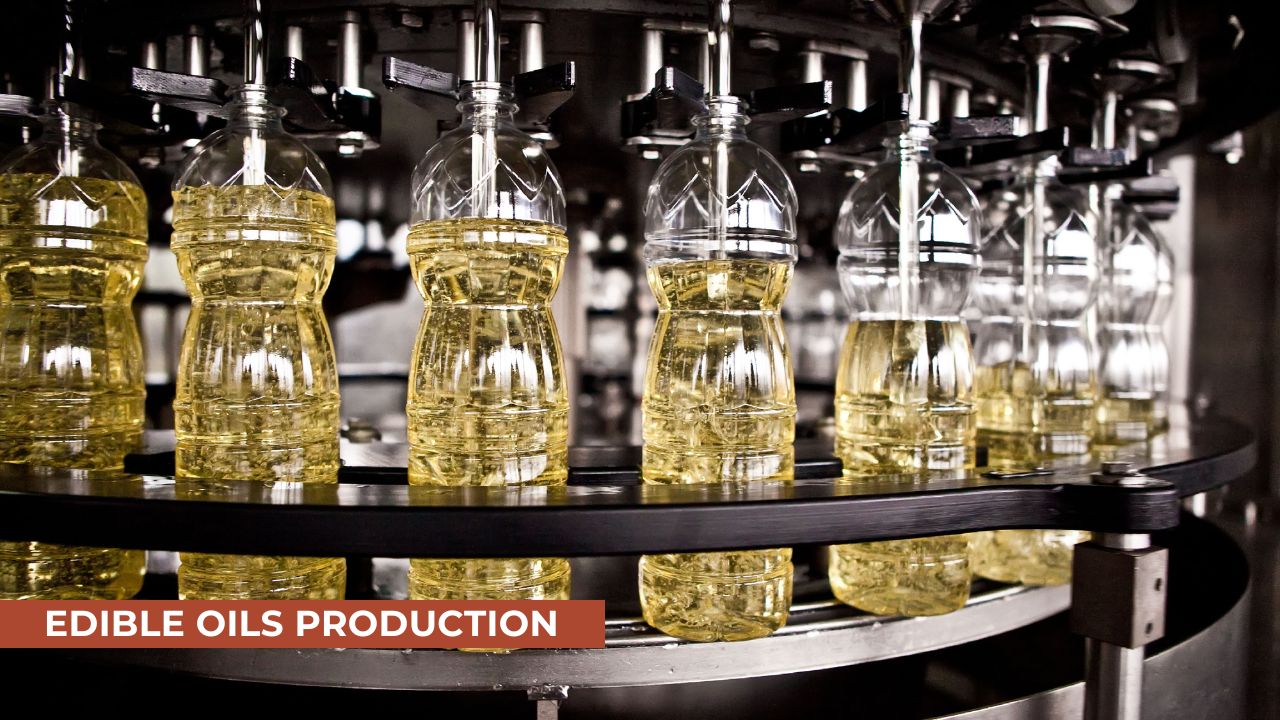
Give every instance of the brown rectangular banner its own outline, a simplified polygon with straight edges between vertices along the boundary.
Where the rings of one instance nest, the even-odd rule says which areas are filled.
[[[0,648],[560,648],[599,648],[604,646],[604,602],[599,600],[497,601],[172,601],[0,601]]]

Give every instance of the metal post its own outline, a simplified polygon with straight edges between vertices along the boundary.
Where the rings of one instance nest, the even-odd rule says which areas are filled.
[[[484,83],[500,83],[499,66],[500,41],[499,28],[499,13],[497,0],[475,0],[476,31],[475,80]]]
[[[863,58],[852,58],[850,62],[848,84],[848,105],[850,109],[860,112],[866,109],[868,104],[867,67],[867,60]]]
[[[361,76],[361,18],[358,12],[346,11],[340,26],[340,31],[338,51],[338,60],[339,66],[338,80],[341,87],[357,88],[362,87]]]
[[[923,115],[925,120],[932,123],[936,123],[940,121],[942,114],[943,83],[941,79],[930,72],[926,77],[923,108]]]
[[[203,76],[208,73],[208,46],[204,31],[198,26],[192,25],[187,30],[184,37],[184,72],[191,75]]]
[[[1144,647],[1131,648],[1094,639],[1086,638],[1085,720],[1140,720],[1143,673]],[[1103,547],[1118,550],[1145,550],[1151,547],[1150,536],[1143,534],[1096,534],[1093,541]]]
[[[542,68],[544,64],[543,23],[539,20],[522,23],[521,36],[519,69],[521,73],[528,72]]]
[[[264,46],[264,28],[262,6],[262,0],[245,0],[244,35],[244,81],[246,85],[264,85],[266,77],[266,64]]]
[[[648,27],[647,23],[643,30],[643,59],[641,65],[641,80],[640,87],[642,94],[653,89],[657,73],[664,66],[664,34],[662,30]]]
[[[1093,541],[1076,546],[1073,562],[1072,604],[1070,622],[1073,631],[1086,637],[1086,656],[1084,720],[1141,720],[1144,647],[1164,635],[1168,550],[1153,547],[1148,534],[1095,533]],[[1127,462],[1104,462],[1100,472],[1091,476],[1095,484],[1128,487],[1150,487],[1161,483],[1139,473]]]
[[[287,25],[285,32],[286,37],[285,48],[285,55],[301,61],[305,61],[304,50],[304,32],[302,27],[298,25]]]
[[[710,72],[707,85],[707,93],[710,98],[726,97],[731,95],[732,10],[730,0],[711,0],[709,8],[709,21],[707,39]]]
[[[457,78],[461,81],[471,81],[476,79],[476,64],[475,23],[472,19],[459,18],[457,32]]]

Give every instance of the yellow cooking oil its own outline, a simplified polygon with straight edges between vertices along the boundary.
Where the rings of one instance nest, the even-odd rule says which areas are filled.
[[[835,452],[843,463],[845,482],[896,482],[885,476],[904,475],[898,482],[915,483],[920,472],[971,469],[975,463],[975,426],[973,392],[973,362],[967,329],[960,320],[872,320],[853,320],[847,332],[837,376]],[[830,553],[829,578],[833,593],[842,602],[874,614],[917,616],[945,614],[963,606],[968,599],[971,575],[966,536],[955,535],[832,546]]]
[[[140,284],[146,256],[147,215],[145,195],[135,182],[39,173],[0,174],[0,461],[58,468],[121,469],[124,455],[138,444],[142,428],[144,391],[141,344],[130,304]],[[121,599],[133,596],[141,586],[145,568],[144,551],[0,541],[0,599]]]
[[[426,304],[412,362],[408,401],[409,479],[412,485],[446,487],[564,486],[568,472],[568,400],[560,345],[550,305],[564,269],[569,240],[561,226],[536,221],[465,218],[421,222],[412,227],[407,241],[412,273]],[[570,590],[569,563],[564,558],[412,559],[408,586],[413,599],[483,600],[568,599]]]
[[[977,380],[979,441],[988,447],[988,464],[994,468],[1023,469],[1052,464],[1058,457],[1075,458],[1088,446],[1081,444],[1092,421],[1094,397],[1090,389],[1055,388],[1053,383],[1039,385],[1048,389],[1037,396],[1031,370],[1024,362],[1014,362],[992,367],[978,367]],[[1072,547],[1090,538],[1089,532],[1075,530],[1015,529],[970,534],[970,550],[975,574],[1001,582],[1037,585],[1056,585],[1070,582]]]
[[[648,281],[657,298],[660,310],[650,351],[643,404],[643,482],[650,484],[739,484],[792,481],[794,474],[795,395],[780,309],[792,275],[790,260],[727,259],[656,262],[648,268]],[[766,636],[785,624],[790,607],[793,571],[790,548],[725,552],[646,555],[640,563],[640,594],[645,621],[671,636],[698,641],[743,640]]]
[[[1157,416],[1157,401],[1151,392],[1136,392],[1132,393],[1112,392],[1097,400],[1094,441],[1096,445],[1111,446],[1122,446],[1146,441],[1161,431],[1162,422]]]
[[[176,466],[180,493],[211,495],[237,481],[264,481],[284,490],[301,483],[336,483],[339,464],[339,394],[334,347],[320,304],[337,254],[333,200],[320,193],[268,185],[188,186],[174,192],[172,246],[193,303],[183,338],[175,402]],[[339,558],[224,555],[181,553],[179,596],[194,599],[342,599],[345,587],[345,562]]]

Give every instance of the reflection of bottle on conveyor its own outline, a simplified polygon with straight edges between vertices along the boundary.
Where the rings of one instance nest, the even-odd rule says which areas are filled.
[[[665,160],[656,173],[647,197],[645,258],[649,284],[659,303],[659,317],[650,349],[643,403],[643,481],[655,484],[726,484],[791,481],[794,474],[795,393],[780,311],[795,261],[795,192],[777,160],[745,136],[746,119],[736,98],[727,94],[727,76],[713,83],[707,114],[695,118],[696,137]],[[692,640],[741,640],[765,636],[785,624],[791,597],[792,576],[791,549],[779,549],[643,556],[640,566],[640,594],[646,622],[665,633]],[[727,56],[727,33],[719,33]]]
[[[483,79],[465,84],[460,95],[461,126],[440,138],[416,167],[413,184],[413,224],[407,241],[413,275],[426,304],[411,369],[407,406],[410,484],[454,487],[563,485],[567,480],[568,404],[561,350],[550,304],[560,282],[568,252],[561,178],[541,145],[514,124],[515,105],[509,88],[497,82],[496,49],[477,42]],[[569,561],[562,558],[413,559],[408,584],[413,599],[567,599],[570,589]],[[478,36],[486,41],[497,14],[488,3],[478,9]]]
[[[139,286],[146,257],[147,203],[136,178],[123,162],[96,142],[97,125],[68,107],[50,103],[42,120],[43,130],[38,141],[17,150],[0,164],[0,461],[58,468],[121,469],[124,456],[139,442],[143,420],[143,360],[137,326],[130,305]],[[119,599],[131,597],[141,588],[145,564],[143,551],[64,546],[30,542],[0,542],[0,599]]]
[[[175,402],[176,466],[180,493],[200,494],[225,482],[336,483],[339,464],[339,395],[334,348],[320,304],[334,265],[336,250],[335,216],[328,173],[316,154],[283,130],[280,109],[270,104],[258,77],[248,77],[229,102],[227,127],[209,136],[193,149],[175,176],[172,246],[193,303],[182,345]],[[200,599],[341,599],[345,586],[345,562],[340,558],[181,554],[179,596]]]

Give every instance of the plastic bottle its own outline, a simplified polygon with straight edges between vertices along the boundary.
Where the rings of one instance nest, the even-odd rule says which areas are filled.
[[[413,184],[413,224],[407,241],[413,275],[426,304],[411,368],[408,402],[409,483],[433,486],[556,486],[567,482],[568,404],[560,346],[550,304],[558,286],[568,251],[561,180],[543,146],[515,126],[511,90],[497,83],[477,82],[466,85],[461,95],[462,126],[443,136],[415,168]],[[410,566],[410,597],[417,599],[566,599],[570,589],[569,561],[562,558],[413,559]]]
[[[0,461],[58,468],[121,469],[124,455],[139,442],[144,415],[143,360],[138,330],[130,305],[139,286],[146,257],[147,207],[144,192],[125,163],[96,142],[97,126],[71,109],[51,104],[43,118],[40,139],[11,153],[0,165]],[[145,567],[145,551],[66,546],[29,542],[0,542],[0,599],[121,599],[133,596],[141,586]]]
[[[654,484],[733,484],[792,481],[794,475],[795,391],[781,313],[796,256],[795,231],[796,198],[791,182],[775,159],[745,135],[746,119],[734,97],[712,97],[707,114],[695,118],[695,138],[666,159],[656,172],[646,199],[645,259],[649,284],[658,301],[659,315],[649,354],[643,402],[643,481]],[[640,563],[640,594],[645,621],[667,634],[693,640],[743,640],[767,635],[785,623],[790,604],[793,568],[790,548],[712,553],[647,555]]]
[[[967,185],[930,155],[927,124],[915,123],[888,143],[888,157],[852,189],[841,207],[837,230],[841,284],[855,316],[847,331],[836,382],[836,449],[848,481],[867,482],[878,476],[973,468],[975,460],[973,360],[967,329],[960,317],[978,269],[976,255],[979,230],[977,203]],[[968,600],[970,579],[967,539],[961,535],[832,546],[829,576],[833,591],[839,600],[872,613],[890,615],[935,615],[959,609]],[[901,240],[899,199],[914,191],[917,202],[915,243]]]
[[[263,481],[288,486],[297,483],[336,483],[339,464],[339,400],[335,353],[321,303],[336,257],[335,216],[328,173],[316,154],[283,130],[280,110],[267,102],[265,86],[247,83],[234,92],[225,129],[213,133],[193,149],[178,170],[174,183],[172,246],[193,304],[182,342],[175,402],[176,468],[181,490],[190,495],[215,494],[232,481]],[[181,554],[179,596],[200,599],[341,599],[345,586],[345,562],[340,558]]]

